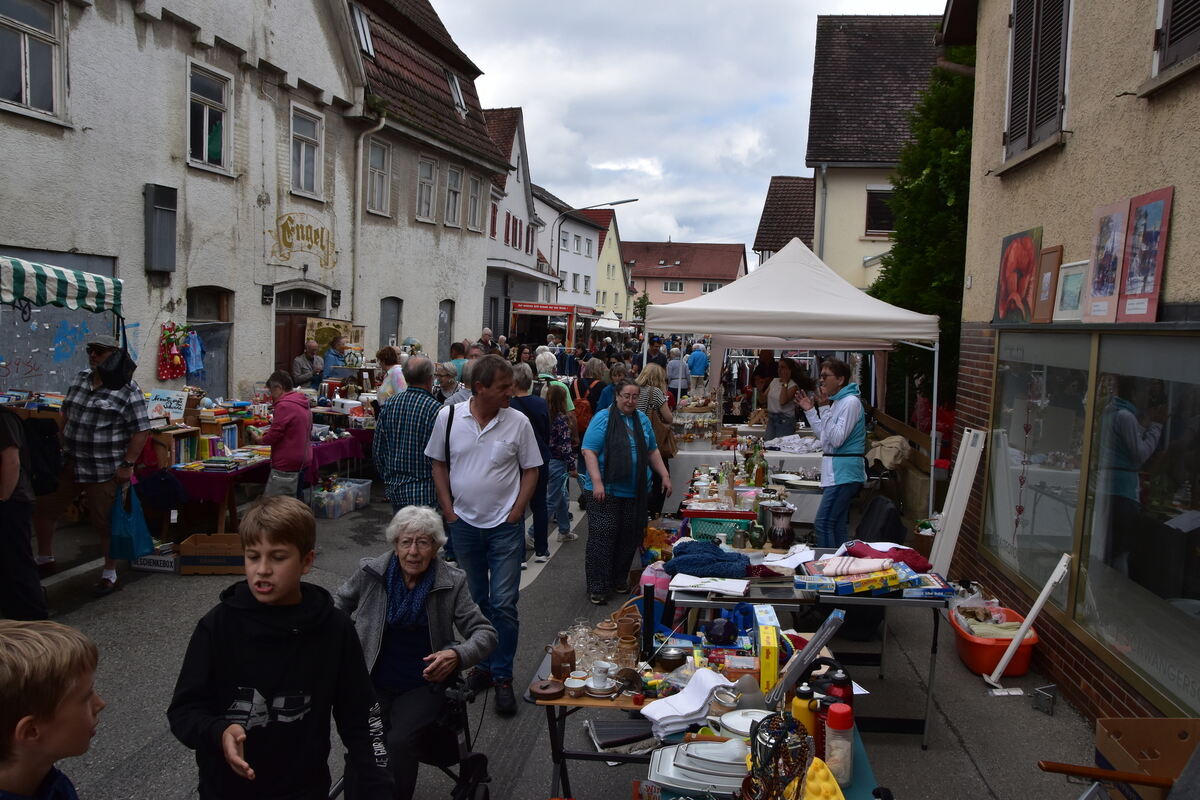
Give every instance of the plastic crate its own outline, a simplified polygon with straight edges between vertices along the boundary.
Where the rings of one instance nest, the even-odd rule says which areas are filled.
[[[697,541],[717,541],[719,534],[726,534],[727,541],[739,530],[749,530],[749,521],[700,518],[693,518],[689,520],[690,537]]]
[[[339,481],[340,484],[353,495],[355,510],[365,508],[370,504],[373,481],[369,479],[363,479],[347,478]]]
[[[955,632],[957,652],[965,665],[975,674],[990,675],[994,670],[1012,641],[1008,638],[988,638],[975,636],[958,622],[956,614],[952,611],[948,616]],[[1023,675],[1028,671],[1034,645],[1038,642],[1036,631],[1031,628],[1004,671],[1003,676],[1013,677]],[[1025,618],[1019,613],[1007,608],[999,608],[1007,622],[1022,622]]]
[[[355,500],[353,492],[347,488],[338,488],[333,491],[314,491],[313,496],[313,509],[315,517],[325,519],[336,519],[351,511],[355,510]]]

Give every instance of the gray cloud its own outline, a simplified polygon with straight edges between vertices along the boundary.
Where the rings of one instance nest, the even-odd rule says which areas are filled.
[[[617,209],[622,237],[631,240],[681,240],[752,243],[771,174],[811,175],[804,163],[816,15],[821,14],[941,14],[945,0],[748,0],[742,3],[696,0],[581,2],[432,0],[454,40],[485,73],[476,83],[485,107],[522,106],[534,180],[577,207],[636,196],[640,202]]]

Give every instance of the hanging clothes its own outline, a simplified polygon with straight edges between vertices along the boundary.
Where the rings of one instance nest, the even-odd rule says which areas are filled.
[[[205,351],[199,336],[195,330],[190,330],[187,336],[184,345],[184,357],[186,365],[186,371],[190,375],[204,372],[204,355]]]

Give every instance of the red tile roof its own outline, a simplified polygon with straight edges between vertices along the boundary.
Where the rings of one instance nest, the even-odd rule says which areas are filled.
[[[773,176],[770,182],[753,247],[755,251],[777,252],[793,238],[798,237],[811,249],[813,245],[815,209],[815,179],[810,177],[782,176]]]
[[[741,276],[746,262],[744,245],[721,243],[647,242],[627,242],[622,242],[622,254],[627,263],[633,259],[632,278],[656,278],[661,277],[691,279],[711,278],[732,281]]]
[[[602,226],[602,230],[599,234],[597,249],[597,256],[603,248],[606,236],[616,212],[612,209],[606,208],[581,210],[579,214]]]
[[[388,118],[400,124],[417,129],[441,141],[488,161],[504,165],[508,161],[489,137],[474,82],[480,72],[456,46],[427,0],[374,0],[364,7],[369,18],[375,57],[362,56],[367,78],[367,93],[380,96],[386,101]],[[456,110],[446,74],[447,69],[457,75],[467,112],[465,120]]]
[[[909,115],[923,90],[927,89],[938,52],[934,40],[941,18],[937,16],[818,16],[806,161],[808,167],[823,163],[898,163],[902,146],[910,139]]]
[[[489,136],[506,159],[514,165],[513,152],[516,133],[521,122],[522,112],[518,106],[508,108],[484,109],[483,112]],[[506,187],[508,172],[496,173],[493,177],[493,183],[503,191]]]

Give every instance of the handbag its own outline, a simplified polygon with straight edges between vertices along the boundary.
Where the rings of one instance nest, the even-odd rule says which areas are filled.
[[[678,444],[672,427],[663,420],[660,407],[649,416],[660,454],[665,459],[673,458],[678,452]]]
[[[111,532],[109,558],[131,561],[154,552],[154,546],[137,494],[128,483],[119,488],[110,514]]]

